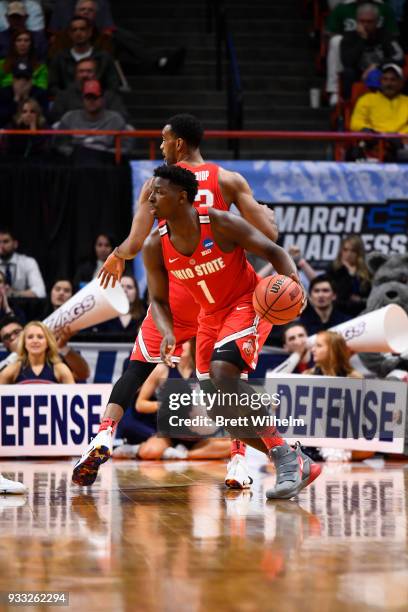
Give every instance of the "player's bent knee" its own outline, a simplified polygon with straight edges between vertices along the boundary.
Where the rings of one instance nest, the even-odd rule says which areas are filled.
[[[109,399],[109,403],[118,404],[124,410],[131,404],[136,393],[139,388],[144,382],[154,368],[156,364],[147,363],[139,361],[131,361],[128,368],[116,383],[113,388]]]
[[[240,375],[240,369],[235,365],[227,362],[221,361],[212,361],[210,365],[210,371],[209,369],[210,378],[214,385],[218,388],[222,387],[229,381],[239,379]]]

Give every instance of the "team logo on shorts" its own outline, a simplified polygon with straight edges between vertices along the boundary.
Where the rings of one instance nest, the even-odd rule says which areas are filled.
[[[202,257],[203,256],[211,253],[211,250],[214,245],[214,241],[210,238],[205,238],[202,243],[202,245],[204,248],[204,249],[201,253]]]
[[[244,342],[243,341],[242,348],[243,352],[249,357],[253,356],[255,352],[255,346],[254,341],[253,339],[249,339]]]

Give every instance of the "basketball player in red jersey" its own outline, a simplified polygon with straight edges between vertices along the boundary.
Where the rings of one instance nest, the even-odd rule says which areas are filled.
[[[277,272],[291,277],[298,281],[295,264],[288,254],[241,218],[206,206],[196,208],[192,205],[199,187],[194,174],[176,165],[156,168],[152,191],[149,200],[154,215],[160,220],[159,227],[147,240],[143,250],[153,317],[162,336],[161,355],[164,362],[172,366],[171,356],[177,344],[169,298],[169,288],[172,276],[177,278],[200,306],[196,339],[196,359],[198,376],[202,379],[208,377],[217,390],[226,393],[244,393],[247,398],[252,395],[252,388],[240,378],[242,373],[256,367],[258,353],[271,329],[271,324],[257,316],[252,305],[252,296],[259,279],[251,265],[246,260],[244,249],[264,258],[272,263]],[[301,451],[300,444],[293,448],[284,441],[273,427],[256,439],[247,438],[248,443],[267,452],[275,465],[277,478],[275,488],[266,492],[269,499],[289,499],[297,494],[320,474],[321,468]]]
[[[257,203],[247,182],[240,174],[231,172],[204,161],[199,148],[203,137],[202,124],[192,115],[180,114],[169,119],[162,132],[163,139],[161,149],[167,164],[178,164],[195,172],[199,184],[196,205],[204,204],[227,211],[234,202],[242,216],[275,242],[278,235],[273,213],[270,209]],[[161,362],[160,349],[162,337],[155,324],[149,310],[138,335],[128,369],[114,387],[100,427],[100,431],[74,468],[74,483],[88,485],[95,480],[99,465],[109,457],[113,430],[134,395],[156,363]],[[129,236],[108,258],[100,272],[101,282],[106,288],[111,279],[113,284],[121,277],[126,259],[132,259],[140,250],[153,225],[154,220],[151,214],[148,200],[151,190],[151,178],[143,186]],[[172,357],[174,361],[179,360],[183,342],[195,337],[199,307],[195,306],[182,284],[173,278],[170,288],[170,302],[173,315],[177,346]],[[232,445],[232,457],[227,471],[226,484],[242,487],[250,486],[251,480],[245,460],[245,444],[234,441]]]

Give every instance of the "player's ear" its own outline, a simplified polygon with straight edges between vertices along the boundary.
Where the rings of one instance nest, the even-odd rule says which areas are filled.
[[[176,141],[176,147],[177,151],[179,151],[181,150],[183,146],[183,142],[184,142],[182,138],[177,138]]]

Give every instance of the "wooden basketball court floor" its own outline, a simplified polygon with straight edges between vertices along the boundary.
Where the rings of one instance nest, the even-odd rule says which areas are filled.
[[[94,486],[83,490],[71,485],[71,460],[6,461],[2,460],[0,469],[6,476],[17,478],[29,487],[28,497],[0,496],[0,592],[69,592],[68,608],[37,606],[41,609],[93,611],[193,612],[226,611],[250,612],[262,610],[334,612],[339,611],[408,610],[407,490],[408,482],[408,464],[374,461],[370,464],[325,464],[321,477],[295,501],[266,502],[264,490],[274,484],[274,475],[262,472],[258,463],[251,466],[255,479],[252,492],[228,492],[223,488],[224,462],[110,462],[102,467],[100,476]],[[2,603],[1,610],[36,609],[26,606],[15,608]]]

